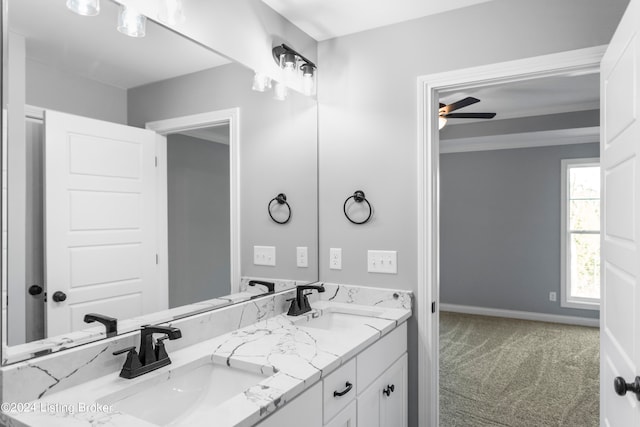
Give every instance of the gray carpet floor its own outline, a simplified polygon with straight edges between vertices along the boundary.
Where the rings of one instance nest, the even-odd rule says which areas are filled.
[[[482,427],[486,426],[539,427],[564,426],[595,427],[599,425],[599,330],[595,328],[440,312],[440,427]]]

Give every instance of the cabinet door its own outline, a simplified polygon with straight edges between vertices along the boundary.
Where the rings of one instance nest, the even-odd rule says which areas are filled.
[[[357,427],[356,421],[357,411],[356,406],[356,402],[354,401],[349,405],[327,424],[325,424],[325,427]]]
[[[357,419],[359,427],[407,427],[407,411],[407,357],[406,353],[377,379],[363,392],[357,397]]]
[[[406,427],[408,422],[407,409],[408,404],[407,369],[407,354],[397,361],[383,376],[385,380],[382,384],[380,416],[381,416],[381,427]]]
[[[256,425],[260,427],[322,427],[322,381],[318,383],[287,404],[265,420]]]

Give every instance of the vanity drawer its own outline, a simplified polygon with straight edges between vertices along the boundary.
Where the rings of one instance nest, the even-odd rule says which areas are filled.
[[[352,358],[349,362],[339,368],[324,379],[323,382],[324,424],[328,423],[329,421],[352,401],[354,400],[356,393],[356,359]],[[342,394],[342,396],[336,394],[338,393]]]
[[[357,394],[359,394],[364,390],[403,354],[407,351],[407,326],[405,322],[357,356]]]

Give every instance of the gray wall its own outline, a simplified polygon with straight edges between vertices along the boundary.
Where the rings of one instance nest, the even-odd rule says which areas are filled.
[[[440,300],[444,303],[553,314],[597,318],[598,311],[560,308],[561,257],[560,253],[561,231],[561,159],[599,157],[599,143],[547,147],[443,154],[440,158],[441,243]],[[549,291],[557,292],[558,302],[549,301]]]
[[[251,90],[253,72],[238,64],[229,64],[209,70],[136,88],[129,90],[129,125],[144,127],[146,122],[235,107],[240,107],[240,119],[241,275],[313,281],[318,279],[317,178],[317,105],[313,99],[291,92],[285,102],[275,101],[270,93],[261,93]],[[267,203],[279,193],[285,193],[292,208],[292,220],[285,225],[277,225],[267,215]],[[253,265],[253,245],[276,246],[276,267]],[[307,246],[309,250],[309,267],[296,268],[296,246]]]
[[[627,4],[627,0],[558,0],[495,0],[470,7],[321,42],[318,49],[319,82],[320,242],[320,278],[326,281],[417,290],[417,144],[417,76],[604,44],[608,43]],[[364,190],[376,209],[373,220],[365,226],[354,226],[344,218],[341,207],[345,198],[359,188]],[[417,355],[418,335],[414,316],[409,324],[410,426],[417,426]],[[366,272],[366,249],[398,250],[398,275],[370,274]],[[329,270],[328,254],[331,247],[343,248],[343,270]]]
[[[26,65],[26,103],[35,106],[81,116],[123,124],[127,124],[127,94],[126,90],[81,77],[72,75],[65,71],[32,60],[27,58]]]
[[[169,273],[169,308],[176,307],[226,295],[230,293],[230,226],[229,199],[230,195],[229,162],[229,146],[174,133],[167,138],[168,239]]]

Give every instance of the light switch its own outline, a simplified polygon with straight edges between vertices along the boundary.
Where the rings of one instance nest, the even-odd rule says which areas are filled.
[[[369,250],[367,260],[368,267],[367,271],[371,273],[397,274],[397,251],[391,251]]]
[[[341,248],[330,248],[330,269],[339,270],[343,269],[342,268],[342,252]]]
[[[273,246],[254,246],[254,265],[276,266],[276,248]]]
[[[296,247],[296,259],[297,267],[308,267],[308,248],[306,247]]]

